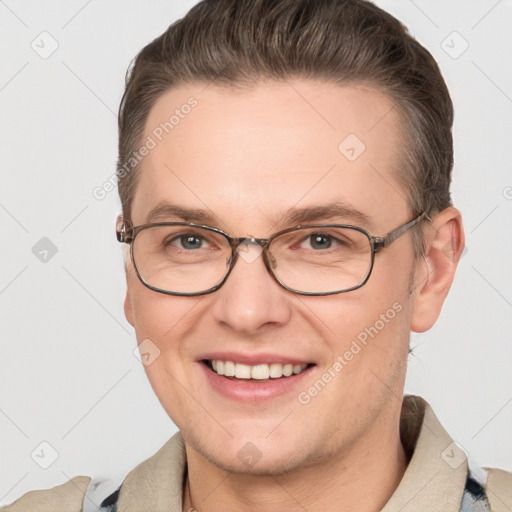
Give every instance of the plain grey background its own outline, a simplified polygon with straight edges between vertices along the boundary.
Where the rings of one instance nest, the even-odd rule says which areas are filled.
[[[92,193],[114,174],[117,144],[117,110],[123,90],[125,70],[136,53],[197,2],[193,1],[101,1],[97,0],[47,1],[0,0],[0,234],[0,318],[1,338],[0,383],[0,504],[11,502],[29,489],[51,487],[79,474],[119,481],[131,468],[154,452],[177,430],[159,404],[134,353],[137,341],[121,310],[125,287],[121,246],[114,239],[114,222],[120,206],[115,190],[99,201]],[[464,216],[468,246],[440,320],[430,332],[413,337],[406,391],[426,398],[449,433],[470,455],[470,464],[512,469],[511,427],[512,423],[512,172],[512,69],[510,65],[512,5],[509,1],[380,0],[376,2],[402,20],[437,59],[450,89],[456,108],[453,200]]]

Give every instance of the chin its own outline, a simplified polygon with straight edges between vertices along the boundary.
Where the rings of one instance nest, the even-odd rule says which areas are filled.
[[[187,444],[203,457],[222,470],[237,474],[242,474],[262,476],[277,476],[293,471],[304,465],[309,458],[308,451],[312,448],[291,435],[273,438],[259,433],[252,436],[246,432],[242,435],[235,435],[231,438],[219,440],[207,434],[202,435],[192,432],[186,437]]]
[[[237,452],[221,456],[217,453],[210,454],[206,453],[202,453],[210,462],[221,469],[235,474],[261,476],[279,476],[293,471],[302,466],[304,462],[295,449],[290,452],[283,451],[270,453],[263,452],[253,445],[246,444],[242,449]]]

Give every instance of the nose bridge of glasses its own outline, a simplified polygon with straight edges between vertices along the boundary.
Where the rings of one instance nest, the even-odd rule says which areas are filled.
[[[232,243],[235,249],[237,249],[243,245],[248,246],[252,245],[257,246],[263,248],[268,245],[269,239],[258,238],[250,236],[246,237],[236,238],[232,239]]]
[[[257,238],[249,236],[250,237],[245,237],[232,239],[232,248],[235,253],[247,263],[252,263],[260,256],[269,243],[268,239]]]

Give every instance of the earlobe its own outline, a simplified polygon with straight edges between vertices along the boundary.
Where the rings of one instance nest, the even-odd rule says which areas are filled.
[[[415,275],[415,288],[413,292],[414,307],[411,322],[411,330],[415,332],[423,332],[431,328],[439,316],[443,304],[453,281],[456,269],[464,248],[465,237],[460,213],[455,207],[450,207],[433,216],[432,223],[424,229],[425,237],[425,253],[423,258],[417,262],[417,269]]]

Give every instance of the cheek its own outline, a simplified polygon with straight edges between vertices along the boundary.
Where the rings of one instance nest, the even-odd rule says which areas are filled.
[[[154,357],[154,363],[145,366],[145,371],[154,387],[157,380],[166,381],[166,387],[171,374],[182,380],[184,376],[183,365],[193,360],[192,346],[188,340],[192,340],[200,321],[200,304],[205,297],[181,297],[171,296],[155,292],[143,286],[133,272],[128,278],[128,291],[130,299],[133,323],[138,343],[142,352],[149,353],[149,358]]]
[[[398,332],[402,332],[407,329],[410,316],[410,302],[406,286],[401,292],[381,293],[379,297],[366,294],[355,295],[338,300],[311,301],[307,305],[308,322],[312,324],[315,330],[321,332],[322,336],[337,353],[350,349],[350,342],[355,340],[365,347],[371,339],[392,337]]]
[[[193,347],[189,340],[193,339],[199,321],[198,314],[200,297],[173,297],[151,291],[138,282],[138,278],[134,276],[137,281],[129,280],[129,290],[136,334],[146,374],[155,394],[174,423],[181,426],[185,421],[181,411],[189,411],[190,396],[184,389],[193,390],[190,373],[191,363],[193,359]]]
[[[307,303],[308,321],[314,326],[315,330],[320,331],[329,348],[329,355],[331,362],[341,355],[347,362],[348,373],[361,375],[371,368],[381,368],[386,372],[395,366],[396,358],[402,360],[407,357],[412,307],[411,293],[412,267],[410,262],[395,263],[382,261],[375,268],[368,282],[358,290],[336,296],[311,298]]]
[[[138,343],[146,338],[150,338],[156,342],[164,339],[166,335],[178,327],[181,321],[186,319],[187,315],[194,307],[198,303],[198,298],[190,297],[190,298],[167,295],[153,291],[147,288],[141,283],[132,267],[127,269],[127,283],[129,300],[134,326],[136,332]]]

